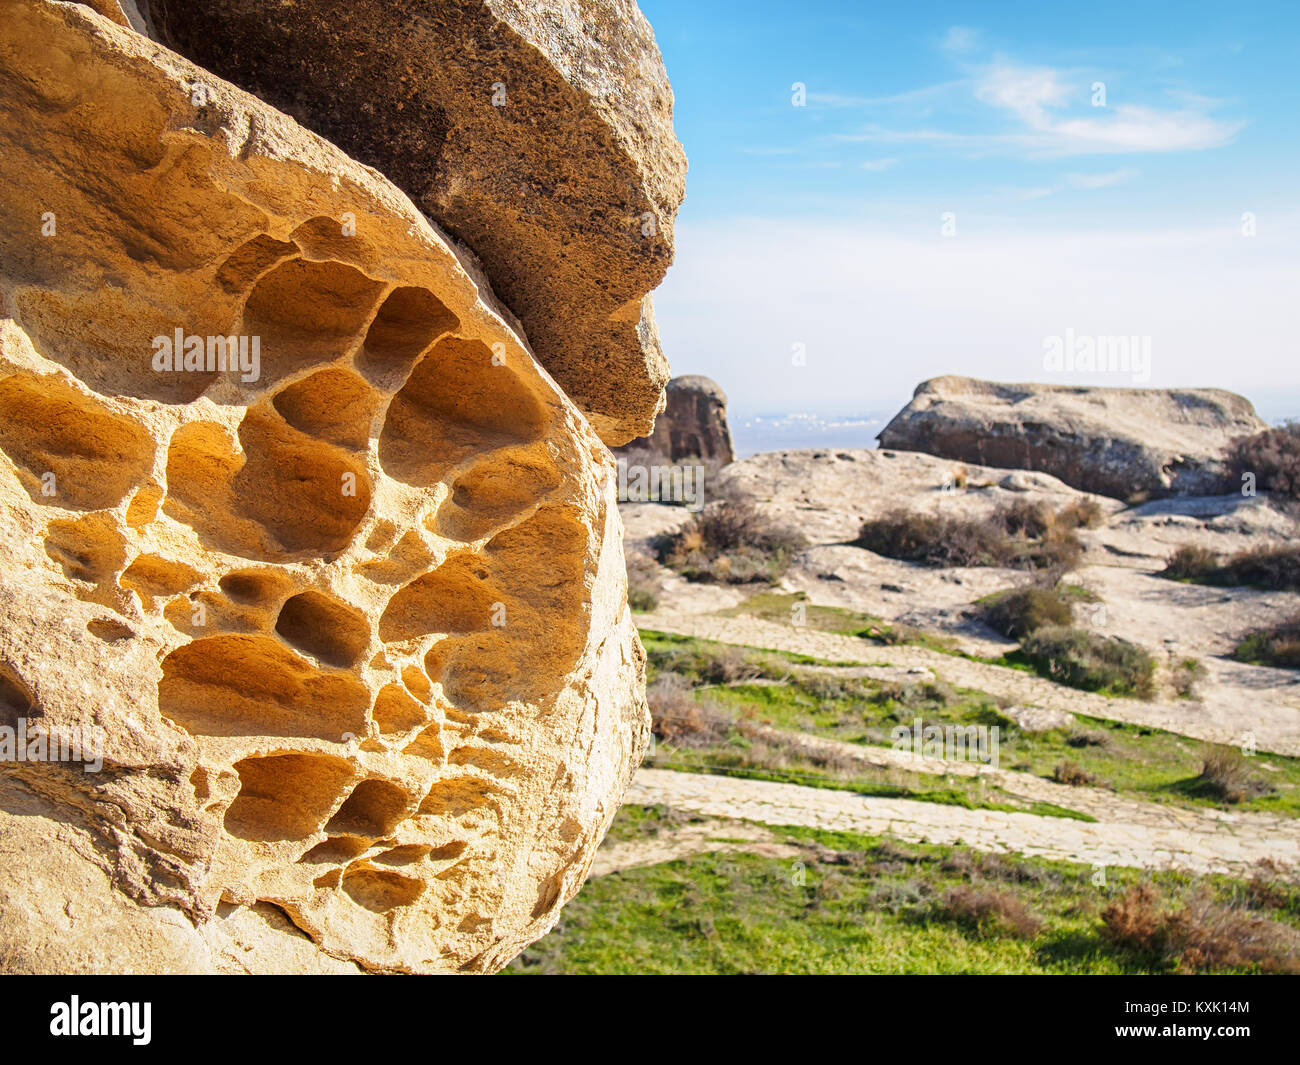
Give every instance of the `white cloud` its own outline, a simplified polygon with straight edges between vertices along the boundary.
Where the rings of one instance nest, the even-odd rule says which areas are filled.
[[[946,52],[954,54],[963,54],[974,50],[980,45],[981,35],[978,30],[968,27],[956,25],[949,28],[939,46]]]
[[[1067,174],[1065,180],[1067,185],[1074,188],[1089,190],[1107,187],[1126,182],[1136,176],[1137,171],[1130,169],[1122,169],[1108,172],[1093,174],[1083,174],[1073,173]]]
[[[1228,144],[1245,123],[1220,121],[1192,108],[1173,111],[1132,104],[1093,109],[1087,117],[1067,117],[1059,112],[1073,100],[1081,102],[1086,98],[1081,87],[1071,87],[1058,71],[1048,68],[1025,68],[999,63],[988,69],[977,83],[976,97],[987,104],[1010,112],[1032,132],[1025,143],[1042,152],[1053,154],[1135,153],[1199,150]]]
[[[897,164],[899,160],[893,157],[863,161],[860,165],[861,169],[873,172],[880,172],[888,169]]]
[[[1300,272],[1293,250],[1300,238],[1300,216],[1272,218],[1257,238],[1241,237],[1235,216],[1194,228],[1105,232],[998,224],[964,216],[958,237],[943,239],[938,224],[910,232],[873,230],[864,223],[801,223],[752,219],[678,224],[676,262],[654,299],[665,350],[676,373],[706,373],[719,381],[739,413],[803,410],[827,413],[876,413],[899,409],[920,380],[949,372],[1006,381],[1044,380],[1042,339],[1072,329],[1079,335],[1141,335],[1153,337],[1151,386],[1218,386],[1238,391],[1275,410],[1290,398],[1300,415],[1300,390],[1294,370],[1294,337],[1300,326],[1294,300]],[[790,365],[794,343],[806,344],[807,366]],[[1095,384],[1128,384],[1122,380],[1091,380]]]

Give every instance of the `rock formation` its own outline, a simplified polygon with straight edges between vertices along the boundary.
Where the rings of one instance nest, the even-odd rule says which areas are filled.
[[[1229,490],[1222,455],[1232,439],[1266,428],[1247,399],[1224,390],[1108,388],[996,383],[948,375],[921,383],[909,404],[879,434],[880,447],[922,452],[949,459],[1045,472],[1081,490],[1125,500],[1146,495],[1210,495]]]
[[[0,463],[0,967],[8,971],[493,971],[549,928],[580,885],[648,738],[642,652],[627,607],[613,462],[586,420],[529,353],[524,338],[472,268],[394,185],[266,104],[84,6],[41,0],[0,2]],[[14,754],[21,733],[64,737],[58,762],[51,746]]]
[[[653,434],[633,442],[620,450],[628,453],[640,450],[667,457],[673,462],[689,459],[702,459],[724,465],[735,461],[735,452],[726,415],[726,397],[721,388],[710,378],[698,375],[685,375],[674,378],[668,382],[666,410],[657,417]]]
[[[652,31],[632,0],[324,0],[288,5],[276,0],[137,0],[147,28],[161,42],[284,111],[390,179],[481,260],[495,291],[519,318],[540,360],[612,447],[650,432],[668,376],[648,296],[671,264],[674,217],[684,193],[685,158],[672,130],[672,95]]]

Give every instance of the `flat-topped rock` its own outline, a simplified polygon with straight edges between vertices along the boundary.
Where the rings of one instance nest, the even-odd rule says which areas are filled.
[[[1004,384],[948,375],[921,383],[909,404],[880,432],[881,447],[922,452],[944,458],[1007,468],[1042,471],[1082,490],[1125,500],[1142,495],[1211,495],[1231,490],[1222,456],[1232,440],[1267,428],[1246,398],[1219,389],[1151,389],[1082,387],[1035,384]]]

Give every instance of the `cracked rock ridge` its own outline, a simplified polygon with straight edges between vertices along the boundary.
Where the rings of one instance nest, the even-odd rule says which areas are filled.
[[[520,331],[471,266],[394,185],[273,108],[84,6],[35,0],[0,2],[0,237],[0,725],[103,739],[99,773],[75,761],[0,761],[0,967],[9,972],[494,971],[550,928],[583,879],[648,739],[643,653],[628,611],[613,462],[587,421],[532,356]],[[212,363],[216,338],[259,342],[257,374]],[[192,363],[168,369],[158,339],[177,339]]]

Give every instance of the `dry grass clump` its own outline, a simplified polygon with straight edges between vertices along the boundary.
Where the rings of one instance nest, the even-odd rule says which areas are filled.
[[[1041,502],[1017,501],[1004,505],[981,519],[898,510],[864,523],[856,544],[883,556],[935,566],[1008,566],[1065,571],[1076,566],[1082,555],[1082,546],[1074,532],[1092,517],[1080,502],[1055,512]]]
[[[979,603],[981,619],[996,631],[1006,636],[1019,639],[1041,628],[1051,626],[1069,626],[1073,619],[1072,607],[1066,595],[1057,588],[1029,585],[989,596]]]
[[[1300,546],[1263,546],[1240,552],[1221,561],[1215,553],[1202,547],[1184,546],[1173,553],[1161,575],[1169,578],[1219,586],[1246,586],[1274,590],[1300,591]]]
[[[1243,474],[1254,474],[1257,489],[1272,492],[1291,499],[1300,499],[1300,422],[1292,421],[1280,427],[1267,429],[1254,435],[1237,439],[1229,448],[1227,459],[1233,478],[1232,490],[1238,489],[1243,483]]]
[[[1235,804],[1270,793],[1275,789],[1266,781],[1254,775],[1246,758],[1237,749],[1223,745],[1215,745],[1208,748],[1203,758],[1201,773],[1194,780],[1192,786],[1199,793],[1226,803]]]
[[[1099,778],[1094,774],[1084,769],[1076,763],[1067,759],[1060,762],[1054,767],[1052,777],[1055,782],[1072,786],[1094,786],[1100,783]]]
[[[699,702],[694,698],[692,684],[685,678],[675,673],[663,673],[646,689],[652,720],[652,730],[660,741],[676,747],[708,747],[727,739],[733,727],[733,721],[729,716],[713,707]]]
[[[1117,946],[1158,959],[1167,966],[1186,973],[1228,969],[1251,969],[1272,973],[1300,973],[1300,930],[1239,908],[1214,901],[1208,894],[1200,893],[1181,905],[1165,906],[1155,885],[1145,883],[1136,885],[1106,907],[1101,916],[1103,937]]]
[[[693,581],[728,583],[774,582],[787,570],[795,554],[807,544],[803,536],[767,518],[750,499],[731,492],[708,504],[676,531],[657,538],[654,545],[658,560]]]
[[[1016,895],[1008,891],[976,885],[959,885],[947,889],[932,911],[935,916],[971,930],[981,935],[1032,938],[1042,930],[1042,921],[1030,911]]]

